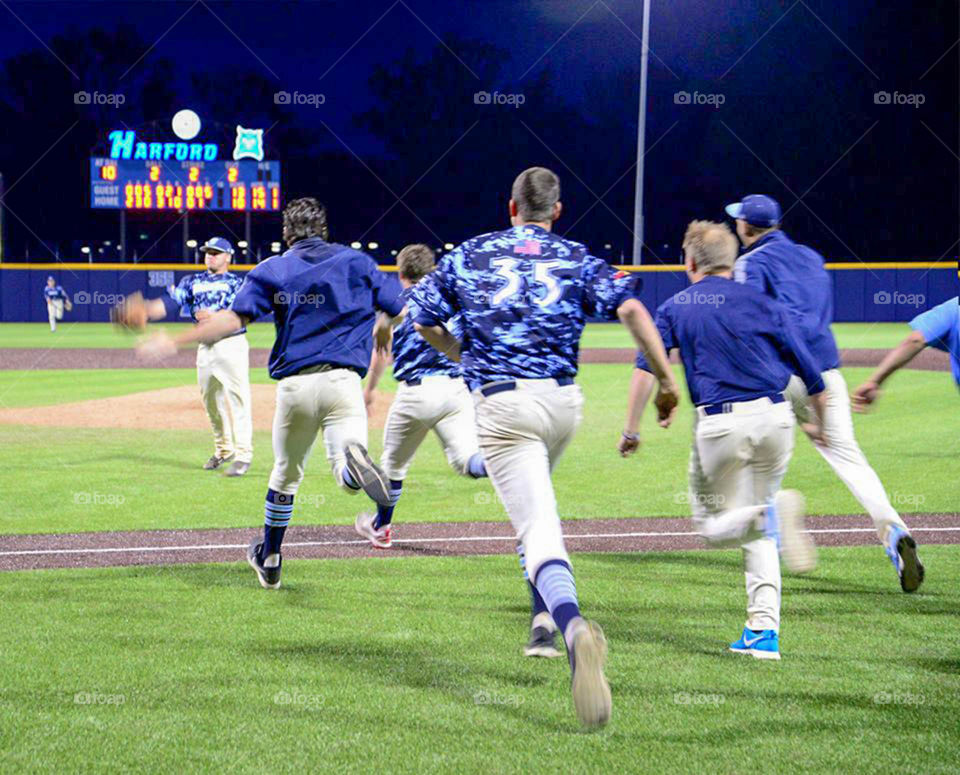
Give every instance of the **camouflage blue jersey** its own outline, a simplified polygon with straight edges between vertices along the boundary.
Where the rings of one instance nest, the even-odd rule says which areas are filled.
[[[414,319],[420,310],[411,298],[412,287],[400,294],[408,309],[408,314],[395,330],[393,344],[393,371],[395,379],[406,382],[432,375],[444,375],[459,377],[461,373],[459,364],[451,360],[430,345],[414,328]],[[457,339],[462,334],[458,318],[454,318],[445,326]]]
[[[219,274],[203,271],[183,277],[177,286],[168,288],[169,300],[164,300],[168,315],[175,314],[178,309],[185,309],[196,323],[196,313],[201,310],[217,311],[230,308],[244,280],[241,275],[230,272]],[[242,328],[235,333],[243,333],[246,328]]]
[[[579,343],[586,316],[615,320],[618,306],[639,292],[639,277],[618,271],[588,253],[586,246],[563,238],[538,226],[525,225],[475,237],[460,245],[441,260],[436,270],[414,287],[413,298],[419,309],[415,321],[423,325],[437,325],[459,313],[462,317],[461,368],[470,390],[486,383],[521,378],[539,379],[575,376],[577,372]]]

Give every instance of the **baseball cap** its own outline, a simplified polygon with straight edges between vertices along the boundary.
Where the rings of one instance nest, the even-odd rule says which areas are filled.
[[[767,195],[756,194],[747,196],[740,202],[725,206],[726,213],[733,218],[742,219],[753,226],[764,227],[771,227],[779,224],[781,216],[781,209],[777,201]]]
[[[234,254],[234,248],[230,242],[224,238],[220,237],[214,237],[209,239],[200,248],[201,252],[207,252],[226,253],[232,255]]]

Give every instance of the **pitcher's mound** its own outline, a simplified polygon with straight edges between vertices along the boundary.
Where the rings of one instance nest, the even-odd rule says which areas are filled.
[[[104,398],[39,407],[0,409],[0,423],[38,426],[170,430],[186,430],[209,429],[209,422],[202,404],[199,388],[195,384]],[[251,384],[253,424],[255,430],[267,431],[271,429],[275,406],[275,386],[271,384]],[[369,424],[371,428],[382,428],[393,394],[378,392],[376,401],[370,412]]]

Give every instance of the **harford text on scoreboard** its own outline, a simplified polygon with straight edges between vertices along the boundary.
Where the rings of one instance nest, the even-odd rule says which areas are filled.
[[[109,156],[92,157],[90,161],[91,207],[97,209],[143,210],[219,210],[249,212],[254,211],[274,212],[281,210],[280,161],[263,161],[262,130],[248,130],[238,126],[236,145],[231,159],[222,159],[217,143],[140,141],[133,130],[115,130],[108,134]]]

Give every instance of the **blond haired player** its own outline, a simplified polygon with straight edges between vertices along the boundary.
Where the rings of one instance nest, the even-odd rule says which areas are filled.
[[[785,308],[756,290],[732,281],[737,241],[726,225],[696,220],[688,228],[683,242],[687,273],[692,285],[664,302],[656,312],[656,324],[666,348],[679,350],[696,416],[690,468],[690,488],[695,526],[709,543],[720,546],[741,545],[744,556],[748,617],[740,639],[730,644],[730,650],[763,659],[779,660],[781,577],[778,549],[789,569],[802,573],[815,565],[815,547],[803,527],[804,505],[800,492],[779,489],[793,451],[795,418],[784,393],[793,373],[801,375],[817,418],[822,417],[824,384],[814,359],[793,327]],[[624,457],[637,450],[639,421],[653,381],[646,358],[640,353],[631,388],[627,425],[618,447]],[[818,436],[819,426],[812,424],[806,430]]]

